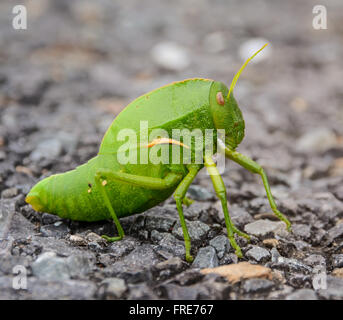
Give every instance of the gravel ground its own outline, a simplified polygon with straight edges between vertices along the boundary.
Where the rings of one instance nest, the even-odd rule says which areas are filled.
[[[0,1],[0,234],[1,238],[0,275],[0,298],[6,299],[343,299],[343,92],[342,1],[326,1],[328,16],[328,30],[315,30],[312,26],[314,1],[215,1],[183,0],[167,1],[51,1],[24,1],[28,12],[28,30],[14,30],[11,26],[13,1]],[[119,242],[108,244],[98,235],[115,233],[112,222],[83,223],[61,219],[50,214],[34,212],[24,201],[24,197],[33,185],[43,177],[74,168],[96,155],[102,136],[115,116],[131,100],[143,93],[170,82],[191,77],[213,78],[228,84],[246,56],[266,38],[270,45],[261,58],[248,66],[238,83],[235,94],[246,120],[246,137],[238,150],[259,162],[266,169],[279,209],[288,216],[293,225],[293,233],[286,233],[282,224],[272,216],[260,178],[228,161],[223,177],[228,189],[231,214],[236,225],[253,235],[251,243],[237,237],[245,257],[238,262],[225,236],[223,215],[214,194],[209,177],[202,170],[189,191],[189,196],[197,201],[184,211],[191,235],[195,260],[192,265],[185,262],[183,241],[176,208],[172,199],[142,214],[121,219],[127,237]],[[27,289],[16,289],[17,272],[27,275]]]

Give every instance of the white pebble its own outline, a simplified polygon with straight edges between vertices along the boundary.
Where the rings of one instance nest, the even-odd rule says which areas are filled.
[[[152,48],[151,53],[153,60],[161,67],[169,70],[178,71],[182,70],[189,66],[190,62],[190,59],[186,49],[178,44],[173,42],[161,42],[156,45]]]
[[[239,55],[242,60],[245,61],[249,58],[264,45],[269,41],[263,38],[253,38],[249,40],[248,40],[241,45],[239,49]],[[260,61],[264,60],[270,56],[272,49],[270,42],[266,48],[265,48],[256,56],[254,58],[251,62],[254,63],[260,62]]]

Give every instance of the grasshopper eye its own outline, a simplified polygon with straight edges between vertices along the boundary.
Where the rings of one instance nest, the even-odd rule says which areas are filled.
[[[222,92],[218,92],[216,95],[216,100],[219,105],[224,105],[225,103],[225,102]]]

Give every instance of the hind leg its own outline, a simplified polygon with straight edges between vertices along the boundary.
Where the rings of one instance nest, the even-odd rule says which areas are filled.
[[[98,188],[102,196],[106,206],[109,211],[118,231],[118,237],[109,237],[105,235],[101,236],[106,240],[111,242],[121,240],[124,236],[124,232],[119,220],[112,206],[108,195],[106,191],[106,184],[110,181],[122,181],[134,185],[144,187],[148,189],[152,189],[161,190],[170,188],[181,180],[181,176],[174,173],[170,173],[163,179],[135,175],[119,172],[114,172],[108,169],[99,169],[95,176],[95,181]]]

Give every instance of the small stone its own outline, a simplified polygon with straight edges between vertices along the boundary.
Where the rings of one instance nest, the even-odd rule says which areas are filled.
[[[6,153],[4,151],[0,150],[0,161],[7,159],[6,158]]]
[[[154,247],[156,251],[158,251],[161,255],[160,251],[165,252],[167,255],[169,259],[173,256],[177,256],[181,258],[185,258],[185,251],[184,242],[174,237],[172,234],[168,233],[164,233],[161,240],[160,240],[158,245]]]
[[[267,239],[263,240],[263,244],[268,247],[270,248],[277,247],[279,245],[279,241],[277,239],[271,238],[272,239]]]
[[[210,227],[206,224],[200,221],[186,221],[190,237],[192,242],[195,243],[199,243],[206,238],[207,235],[210,230]],[[180,224],[180,222],[178,222],[174,227],[172,233],[174,236],[181,240],[185,239],[184,238],[182,228]]]
[[[147,269],[155,265],[160,262],[160,260],[153,248],[149,244],[144,244],[137,247],[127,255],[120,260],[116,262],[111,266],[112,270],[116,270],[119,273],[124,273],[133,274]]]
[[[205,36],[203,44],[204,45],[204,49],[212,53],[217,53],[225,49],[226,45],[225,36],[223,32],[218,31],[209,34]]]
[[[306,289],[300,289],[286,296],[286,300],[316,300],[318,299],[316,294],[313,290],[304,288]]]
[[[343,267],[343,254],[335,254],[331,257],[333,258],[332,263],[333,267],[335,268],[339,268]]]
[[[216,237],[209,242],[210,245],[216,249],[217,255],[219,259],[223,258],[224,254],[229,251],[230,247],[230,243],[227,236],[221,235]]]
[[[173,283],[167,283],[169,284],[164,284],[159,287],[163,294],[169,300],[196,300],[198,295],[198,290],[196,290],[197,288],[190,287],[184,286],[180,286]]]
[[[41,232],[43,236],[47,237],[51,237],[64,238],[70,231],[70,230],[66,224],[61,221],[58,221],[53,224],[46,225],[42,225],[40,228],[40,232]],[[58,223],[61,222],[61,224]]]
[[[154,266],[153,265],[153,270],[154,274],[158,277],[159,280],[163,279],[164,280],[186,269],[188,265],[187,264],[187,263],[182,260],[178,257],[174,257],[172,258],[167,260],[159,263]]]
[[[214,268],[209,268],[200,270],[204,274],[215,273],[226,278],[229,282],[234,283],[238,282],[244,279],[259,278],[267,279],[272,280],[272,274],[271,269],[260,265],[254,265],[247,262],[239,262],[241,263],[221,266]]]
[[[343,297],[343,289],[342,291],[343,285],[343,278],[335,277],[331,276],[327,276],[326,281],[326,288],[319,289],[317,292],[319,295],[327,299],[334,299],[332,298],[338,299],[342,299]]]
[[[230,209],[230,213],[231,219],[234,225],[239,228],[243,228],[245,225],[254,221],[253,217],[244,209],[234,204]],[[222,209],[222,205],[220,201],[217,201],[214,206],[218,212],[219,219],[221,219],[224,223],[225,219],[224,214]]]
[[[147,215],[145,221],[145,228],[150,231],[169,232],[173,227],[177,220],[174,218],[169,217],[164,215]]]
[[[305,249],[306,248],[310,247],[310,243],[309,245],[308,243],[301,240],[297,240],[293,242],[294,245],[298,251],[301,251]]]
[[[149,285],[145,283],[141,283],[143,284],[133,284],[135,285],[130,284],[129,287],[129,292],[127,298],[129,300],[157,300],[158,298]]]
[[[292,231],[295,235],[304,239],[307,239],[311,237],[311,227],[310,225],[300,224],[293,224],[292,227]]]
[[[271,256],[268,250],[265,249],[261,247],[255,246],[254,245],[251,249],[246,252],[246,256],[258,262],[267,261]]]
[[[200,201],[206,201],[214,199],[215,195],[210,191],[200,186],[196,185],[191,185],[188,190],[188,193],[191,199],[197,200]]]
[[[313,254],[304,259],[304,262],[308,265],[312,266],[312,267],[320,265],[325,266],[326,264],[325,258],[322,256],[317,254]]]
[[[38,161],[44,158],[49,159],[55,159],[61,154],[62,150],[62,145],[60,141],[56,139],[49,139],[41,142],[40,142],[36,148],[30,155],[31,160],[36,161]]]
[[[340,223],[328,230],[326,237],[327,237],[327,244],[329,244],[336,240],[337,239],[342,237],[343,235],[343,223]]]
[[[312,270],[312,268],[304,264],[298,260],[293,258],[287,258],[279,256],[280,257],[274,258],[273,257],[271,267],[283,269],[282,270],[297,272],[301,272],[310,273]]]
[[[12,198],[18,195],[18,189],[14,187],[12,188],[10,188],[3,190],[1,194],[2,198]]]
[[[87,242],[82,236],[78,235],[70,235],[69,240],[71,242],[76,245],[81,246],[86,246],[87,244]]]
[[[59,216],[47,213],[43,213],[42,216],[42,223],[45,225],[53,224],[58,221],[61,221],[61,218]]]
[[[332,276],[339,277],[339,278],[343,278],[343,268],[337,268],[332,271]]]
[[[107,242],[106,240],[97,234],[93,232],[91,232],[87,234],[86,237],[85,237],[88,242],[95,242],[99,244],[106,244]]]
[[[306,152],[320,153],[328,150],[333,147],[337,145],[337,140],[335,135],[333,131],[328,128],[316,128],[302,135],[296,143],[296,150],[299,152],[308,153]]]
[[[244,42],[243,42],[239,49],[239,55],[241,59],[241,60],[245,61],[249,58],[258,50],[264,45],[269,42],[266,39],[262,38],[252,38],[248,40]],[[266,48],[259,53],[252,61],[252,63],[256,63],[265,59],[269,57],[271,53],[271,45],[269,44]]]
[[[278,234],[286,231],[286,226],[284,222],[278,221],[276,222],[265,219],[263,220],[258,220],[248,224],[244,227],[245,232],[252,235],[264,237],[272,233],[273,234]]]
[[[140,242],[133,238],[129,237],[124,237],[121,241],[117,241],[112,243],[108,248],[108,251],[111,257],[118,259],[123,256],[128,254],[137,247],[139,246]]]
[[[190,59],[188,54],[186,50],[180,45],[176,43],[172,42],[160,42],[152,48],[151,53],[153,60],[161,67],[169,70],[176,71],[180,71],[188,67],[190,63]]]
[[[219,262],[216,254],[216,250],[211,246],[206,246],[208,247],[200,248],[196,257],[192,265],[192,267],[197,268],[214,268],[218,266]]]
[[[61,281],[70,279],[68,267],[66,263],[65,264],[65,259],[57,257],[56,252],[46,252],[41,254],[31,266],[33,274],[39,278],[55,281]]]
[[[243,290],[247,293],[253,293],[267,291],[273,287],[274,285],[275,284],[271,281],[266,279],[249,279],[244,283],[243,288]]]
[[[55,252],[45,252],[40,255],[32,265],[32,270],[33,274],[39,278],[54,281],[61,281],[69,279],[75,277],[79,277],[86,274],[90,271],[90,261],[87,257],[79,255],[73,255],[67,258],[58,257]]]
[[[100,291],[102,296],[106,296],[105,297],[110,299],[112,298],[117,299],[121,298],[124,293],[126,292],[127,288],[127,287],[124,280],[119,278],[113,277],[112,278],[108,278],[102,281],[100,285],[104,288]]]

